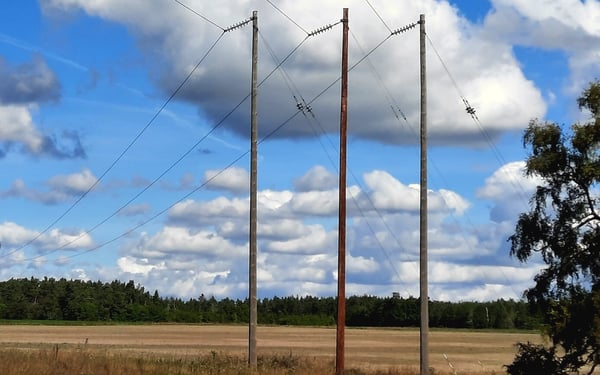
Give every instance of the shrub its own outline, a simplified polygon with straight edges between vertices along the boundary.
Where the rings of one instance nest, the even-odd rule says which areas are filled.
[[[542,345],[535,345],[528,342],[526,344],[522,343],[517,344],[518,350],[513,363],[505,366],[509,375],[566,375],[567,373],[561,367],[560,361],[556,355],[554,348],[547,348]]]

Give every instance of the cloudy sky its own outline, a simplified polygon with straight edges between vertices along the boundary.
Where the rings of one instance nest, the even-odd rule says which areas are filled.
[[[336,292],[337,248],[337,181],[342,7],[349,7],[349,101],[347,257],[347,294],[418,296],[419,209],[419,33],[414,24],[422,13],[426,15],[429,118],[429,247],[430,297],[439,300],[483,300],[520,297],[541,264],[521,264],[509,257],[507,241],[519,213],[528,209],[528,198],[539,181],[522,177],[523,160],[528,156],[520,137],[532,118],[567,124],[588,119],[574,101],[587,83],[600,76],[600,2],[596,0],[355,0],[339,1],[245,0],[216,2],[200,0],[17,0],[5,2],[0,17],[0,279],[46,276],[108,281],[130,279],[164,295],[245,298],[248,288],[249,142],[252,26],[230,27],[246,21],[258,10],[259,36],[259,80],[258,285],[260,297],[295,295],[333,296]],[[465,101],[476,115],[467,113]]]

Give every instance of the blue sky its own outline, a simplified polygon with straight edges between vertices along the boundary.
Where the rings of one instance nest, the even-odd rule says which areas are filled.
[[[187,298],[201,295],[241,298],[247,295],[249,141],[250,27],[222,31],[259,11],[259,130],[262,141],[259,147],[259,296],[336,294],[337,217],[337,185],[340,52],[342,7],[349,7],[351,37],[349,96],[347,294],[418,296],[419,70],[418,27],[391,37],[390,32],[416,22],[421,14],[426,14],[429,112],[430,297],[441,300],[482,300],[519,297],[542,264],[521,264],[509,257],[507,239],[520,212],[526,211],[528,198],[539,181],[521,175],[525,156],[520,135],[532,117],[567,124],[588,119],[575,105],[579,92],[600,74],[600,1],[546,0],[449,1],[429,0],[276,1],[256,0],[224,2],[158,0],[146,1],[23,0],[6,3],[0,16],[0,161],[3,165],[0,183],[0,280],[15,277],[60,277],[107,281],[131,279],[162,294]],[[477,111],[475,120],[465,111],[464,98]],[[311,112],[298,112],[297,103],[310,103]],[[309,32],[329,25],[332,29],[308,37]]]

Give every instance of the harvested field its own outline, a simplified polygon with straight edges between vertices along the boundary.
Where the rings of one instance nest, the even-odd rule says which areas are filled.
[[[247,354],[247,326],[186,325],[96,326],[67,326],[1,325],[0,330],[0,349],[30,349],[58,347],[66,350],[83,347],[87,350],[98,350],[148,356],[184,357],[215,352],[243,356]],[[440,373],[449,373],[449,365],[443,354],[445,354],[458,373],[477,373],[486,374],[503,372],[502,365],[512,362],[515,351],[514,343],[521,341],[541,342],[541,336],[532,333],[484,332],[475,331],[447,330],[430,332],[430,365]],[[369,369],[397,367],[419,367],[419,331],[414,329],[359,329],[347,328],[346,333],[346,367]],[[257,330],[257,345],[259,355],[281,354],[333,359],[335,354],[335,328],[280,327],[261,327]]]

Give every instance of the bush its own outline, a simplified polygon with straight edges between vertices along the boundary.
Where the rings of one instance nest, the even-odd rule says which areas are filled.
[[[554,348],[547,348],[542,345],[535,345],[528,342],[526,344],[522,343],[517,344],[518,350],[513,363],[505,366],[509,375],[566,375],[567,373],[561,367],[560,361],[556,355]]]

